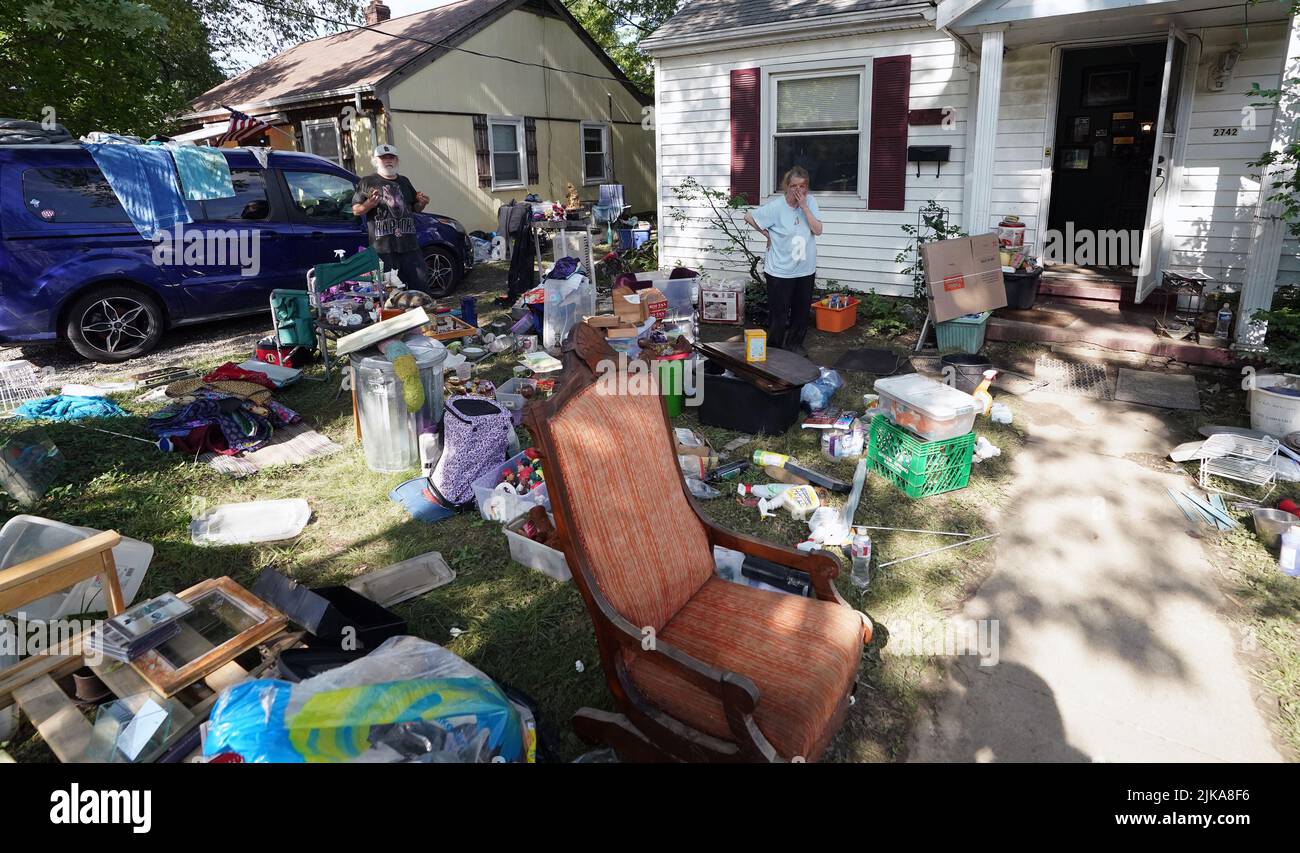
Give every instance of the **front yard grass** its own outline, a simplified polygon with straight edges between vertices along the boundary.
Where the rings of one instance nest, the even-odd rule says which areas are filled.
[[[141,443],[58,423],[43,426],[68,459],[62,477],[39,505],[24,511],[5,496],[0,512],[4,519],[23,511],[75,524],[108,529],[154,544],[156,552],[139,598],[181,590],[207,577],[228,575],[246,586],[268,565],[309,585],[333,584],[431,550],[439,550],[457,572],[456,581],[395,608],[415,635],[443,644],[488,674],[530,695],[539,709],[543,737],[555,757],[569,761],[588,749],[571,732],[568,718],[581,706],[612,708],[587,614],[573,583],[561,584],[511,561],[501,528],[471,511],[434,526],[416,522],[386,497],[389,490],[413,474],[383,475],[370,472],[354,439],[350,399],[336,395],[338,384],[303,381],[277,397],[346,450],[302,466],[274,468],[239,481],[176,454],[162,454]],[[888,644],[891,623],[934,624],[955,611],[990,572],[994,540],[893,566],[880,573],[864,593],[848,582],[847,561],[838,587],[852,605],[866,611],[876,624],[876,638],[865,651],[856,703],[827,757],[842,761],[892,761],[904,757],[910,725],[944,673],[937,658],[891,654]],[[997,530],[992,519],[1010,476],[1010,462],[1022,440],[1016,427],[999,427],[981,419],[976,428],[1004,450],[1002,456],[976,466],[968,489],[913,502],[878,477],[870,477],[856,519],[858,524],[985,533]],[[208,503],[303,497],[311,504],[314,518],[297,541],[273,545],[200,548],[189,543],[190,502],[199,497]],[[765,521],[724,489],[724,496],[704,504],[710,516],[736,529],[791,546],[807,537],[807,527],[784,514]],[[790,454],[811,467],[851,480],[853,464],[828,462],[819,453],[815,431],[795,428],[783,436],[759,439],[734,452],[733,460],[760,448]],[[947,537],[875,531],[871,539],[879,562],[955,542]],[[92,425],[150,438],[141,418],[155,408],[122,395],[117,400],[135,416]],[[867,374],[845,374],[848,384],[836,397],[835,406],[857,409],[873,378]],[[503,290],[504,269],[495,265],[477,271],[467,291],[492,296]],[[28,726],[9,748],[20,760],[53,760]],[[873,343],[852,332],[838,336],[810,335],[811,351]],[[719,449],[738,434],[700,426],[692,408],[676,424],[700,431]],[[499,383],[509,377],[511,363],[498,357],[480,372]],[[246,358],[248,353],[213,353],[204,366]],[[498,312],[481,299],[479,316],[490,321]],[[745,482],[766,482],[759,469],[749,469]],[[714,339],[739,332],[706,327]],[[0,430],[12,431],[26,424],[4,422]],[[836,494],[828,502],[837,507],[844,497]]]

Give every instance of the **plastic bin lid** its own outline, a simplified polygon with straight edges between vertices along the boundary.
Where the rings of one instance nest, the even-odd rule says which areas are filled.
[[[965,315],[953,319],[949,321],[944,321],[945,323],[964,324],[981,325],[986,322],[991,312],[987,311],[972,315]]]
[[[420,335],[413,335],[402,340],[411,349],[420,370],[440,365],[448,358],[448,352],[442,342]],[[351,355],[354,366],[366,369],[392,372],[392,364],[377,348],[372,347]]]
[[[936,420],[951,420],[978,410],[979,405],[973,396],[920,374],[908,374],[900,376],[886,377],[875,380],[874,387],[876,391],[890,396]]]

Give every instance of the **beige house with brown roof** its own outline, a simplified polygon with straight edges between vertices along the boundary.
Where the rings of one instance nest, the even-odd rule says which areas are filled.
[[[626,202],[634,212],[655,209],[654,129],[647,117],[651,98],[638,90],[557,0],[463,0],[399,18],[390,18],[388,8],[376,0],[366,8],[367,26],[305,42],[213,88],[192,102],[192,111],[180,117],[180,138],[213,139],[225,131],[230,107],[271,123],[265,144],[314,153],[361,174],[371,172],[370,151],[383,141],[396,145],[402,156],[401,171],[432,198],[432,208],[460,219],[470,229],[494,230],[498,205],[534,192],[546,199],[561,199],[570,181],[584,200],[595,200],[600,183],[622,183]]]

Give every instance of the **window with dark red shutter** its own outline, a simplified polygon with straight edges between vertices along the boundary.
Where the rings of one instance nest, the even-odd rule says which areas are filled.
[[[730,187],[732,196],[743,196],[748,204],[760,203],[761,145],[760,70],[756,68],[732,70],[730,74],[730,122],[731,152]]]
[[[492,186],[491,157],[487,115],[473,115],[473,131],[476,153],[476,163],[479,187],[488,187]]]
[[[907,141],[909,106],[911,55],[874,58],[871,103],[871,130],[869,150],[868,209],[901,210],[905,208],[905,183],[907,164]]]

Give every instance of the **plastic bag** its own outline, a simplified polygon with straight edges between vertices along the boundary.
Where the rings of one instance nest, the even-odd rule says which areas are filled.
[[[213,710],[203,752],[210,758],[224,752],[235,752],[247,762],[448,762],[531,761],[535,750],[531,726],[491,679],[448,650],[416,637],[392,637],[366,657],[295,684],[269,678],[243,682],[224,690]]]
[[[828,408],[834,395],[845,384],[837,371],[829,368],[819,367],[820,377],[816,380],[803,386],[800,396],[801,402],[809,406],[811,412]]]

